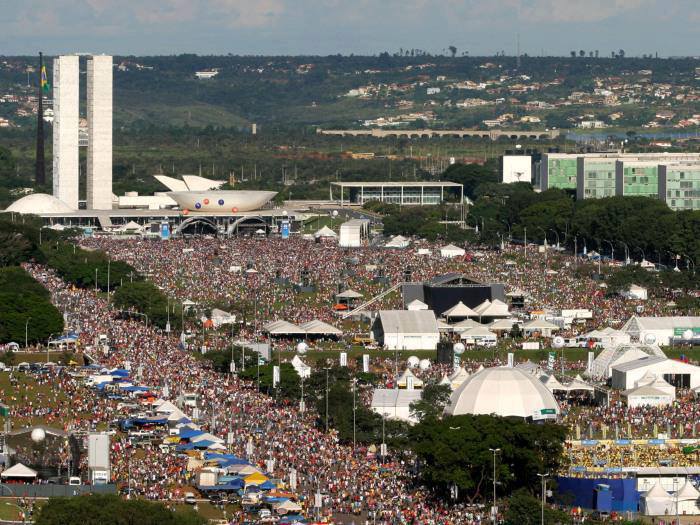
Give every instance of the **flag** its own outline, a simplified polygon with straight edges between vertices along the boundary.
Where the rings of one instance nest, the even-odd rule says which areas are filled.
[[[50,85],[47,78],[47,74],[45,66],[42,65],[41,72],[41,87],[44,92],[48,92],[50,89]]]

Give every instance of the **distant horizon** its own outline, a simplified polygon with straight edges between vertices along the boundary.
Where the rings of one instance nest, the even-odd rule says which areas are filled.
[[[572,50],[599,51],[600,57],[610,57],[611,51],[623,49],[629,57],[658,54],[660,58],[700,56],[700,3],[694,0],[360,0],[350,3],[334,0],[151,0],[24,0],[20,2],[1,0],[4,15],[0,21],[0,53],[5,56],[32,56],[42,49],[52,56],[84,50],[121,56],[168,56],[186,54],[205,56],[315,56],[342,55],[371,56],[386,51],[392,54],[402,48],[424,49],[435,55],[455,45],[458,55],[467,50],[471,56],[491,56],[503,52],[508,56],[517,56],[519,50],[529,56],[567,57]]]

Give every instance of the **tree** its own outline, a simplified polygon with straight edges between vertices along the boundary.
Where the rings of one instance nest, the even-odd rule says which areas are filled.
[[[162,504],[139,499],[125,500],[115,495],[100,495],[96,494],[74,497],[50,498],[46,504],[40,508],[38,515],[34,523],[38,525],[71,525],[77,523],[88,525],[124,525],[128,524],[151,525],[204,525],[207,521],[192,510],[177,512],[168,509]]]
[[[572,50],[571,52],[570,50],[570,54],[572,58],[575,58],[576,56],[576,51]]]
[[[506,525],[538,525],[541,521],[541,495],[539,498],[534,496],[525,489],[517,489],[508,499],[504,520]],[[550,508],[549,506],[545,506],[544,513],[544,522],[547,524],[568,523],[569,519],[565,512]]]
[[[440,417],[449,402],[452,391],[449,385],[429,384],[423,390],[422,396],[420,400],[411,403],[410,408],[411,414],[417,418],[421,422],[430,419],[436,419]]]
[[[579,51],[579,56],[580,58],[584,58],[586,54],[584,49]]]
[[[453,58],[455,57],[457,52],[457,48],[453,45],[450,45],[448,48],[451,54],[452,59]]]

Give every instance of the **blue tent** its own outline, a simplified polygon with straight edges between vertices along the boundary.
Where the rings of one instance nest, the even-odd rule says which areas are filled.
[[[195,449],[195,446],[192,444],[188,444],[190,443],[186,444],[178,445],[176,447],[176,451],[186,451]]]
[[[197,442],[192,444],[194,448],[198,448],[205,449],[217,443],[215,441],[205,440],[201,440]]]
[[[268,480],[258,486],[264,490],[271,490],[276,488],[276,485],[269,480]]]
[[[200,431],[202,430],[193,429],[189,427],[184,427],[179,429],[179,437],[182,439],[190,439],[197,436],[204,434],[206,432]]]
[[[128,377],[130,372],[124,369],[114,369],[110,371],[111,376],[112,375],[122,377]]]
[[[206,452],[204,456],[205,460],[223,460],[221,461],[228,465],[239,464],[248,464],[248,461],[240,458],[232,454],[226,454],[210,452]]]

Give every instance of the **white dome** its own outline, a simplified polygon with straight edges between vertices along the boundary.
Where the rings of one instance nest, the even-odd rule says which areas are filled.
[[[559,407],[552,393],[535,377],[516,368],[506,367],[495,367],[482,370],[471,376],[454,391],[444,413],[451,415],[476,414],[488,415],[529,417],[543,409],[553,409],[559,415]]]
[[[76,211],[56,197],[48,194],[40,193],[35,193],[23,197],[12,203],[5,211],[23,214],[38,214],[61,213],[70,213]]]

